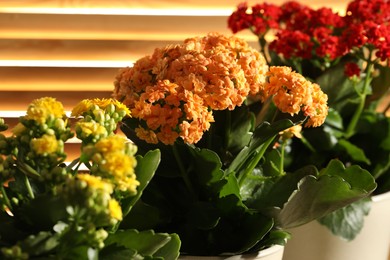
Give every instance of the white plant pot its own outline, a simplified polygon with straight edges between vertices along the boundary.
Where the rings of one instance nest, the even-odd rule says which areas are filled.
[[[283,260],[375,260],[389,260],[390,238],[390,192],[378,195],[372,197],[373,203],[369,215],[365,217],[363,228],[354,240],[348,242],[334,235],[324,226],[315,221],[309,223],[299,227],[289,230],[293,236],[287,243],[284,252]]]
[[[221,259],[230,260],[282,260],[284,247],[279,245],[275,245],[271,247],[261,251],[256,254],[248,254],[229,256],[223,257],[225,256],[181,256],[180,255],[179,260],[223,260]]]

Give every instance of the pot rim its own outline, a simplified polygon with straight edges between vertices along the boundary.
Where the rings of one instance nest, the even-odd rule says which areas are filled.
[[[266,249],[259,251],[258,256],[266,256],[271,255],[280,250],[285,247],[281,245],[273,245]]]
[[[387,192],[372,196],[372,201],[374,202],[378,202],[390,199],[390,191],[387,191]]]
[[[280,250],[284,250],[284,246],[280,245],[273,245],[269,247],[261,250],[256,253],[243,254],[233,255],[229,255],[209,256],[200,256],[184,255],[180,255],[179,259],[195,259],[199,260],[208,259],[223,259],[227,260],[232,259],[250,259],[254,257],[266,257],[274,254],[280,251]]]

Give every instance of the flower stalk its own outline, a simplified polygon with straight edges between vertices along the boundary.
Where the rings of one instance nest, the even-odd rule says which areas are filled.
[[[182,159],[176,145],[172,145],[172,150],[176,161],[179,168],[180,173],[186,186],[188,190],[191,194],[194,199],[195,197],[195,191],[193,190],[191,182],[189,178],[186,170],[183,164]]]
[[[357,90],[356,91],[358,95],[359,99],[359,102],[357,107],[353,115],[351,120],[348,125],[345,133],[345,137],[348,139],[352,136],[353,136],[356,130],[357,125],[361,115],[365,107],[365,104],[369,86],[371,82],[371,74],[374,67],[374,63],[370,61],[368,61],[363,87],[361,91]]]

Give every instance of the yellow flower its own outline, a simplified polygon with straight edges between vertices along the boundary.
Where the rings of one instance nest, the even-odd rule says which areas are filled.
[[[117,109],[118,110],[122,110],[127,114],[125,115],[130,116],[131,114],[130,110],[126,105],[121,102],[120,102],[117,100],[113,100],[113,103]]]
[[[107,98],[98,99],[100,98],[97,98],[93,99],[87,99],[83,100],[76,105],[73,109],[71,115],[74,116],[80,116],[85,112],[86,112],[91,109],[92,106],[95,105],[101,109],[105,109],[111,104],[115,106],[116,110],[123,111],[124,111],[126,115],[130,116],[130,111],[128,107],[119,101],[111,98],[107,99]]]
[[[104,154],[119,151],[123,151],[125,148],[127,140],[123,137],[117,135],[113,135],[106,138],[102,139],[97,142],[95,146],[98,151]]]
[[[43,98],[37,99],[32,102],[29,106],[27,112],[27,114],[25,118],[28,120],[32,120],[36,121],[40,123],[44,123],[49,116],[52,116],[56,118],[61,118],[64,116],[65,112],[62,103],[55,100],[57,99],[49,97],[45,97]]]
[[[87,122],[81,121],[76,123],[76,128],[79,128],[81,131],[83,136],[91,136],[89,135],[98,136],[103,136],[107,135],[107,131],[105,127],[95,122]]]
[[[301,129],[302,131],[302,125],[296,125],[294,126],[289,128],[279,133],[281,136],[282,140],[285,140],[293,138],[294,136],[298,138],[302,138]]]
[[[101,168],[106,171],[110,172],[115,178],[121,178],[126,175],[130,175],[134,173],[134,168],[136,164],[136,161],[134,157],[126,155],[122,151],[119,151],[115,152],[111,152],[107,154],[100,164]]]
[[[109,105],[113,103],[113,100],[111,99],[104,98],[100,99],[98,98],[94,98],[96,99],[92,99],[91,102],[92,104],[96,105],[100,108],[104,109]]]
[[[118,180],[118,188],[120,191],[127,192],[132,194],[136,194],[137,192],[137,188],[140,184],[138,180],[137,181],[134,174],[132,177],[126,177],[122,179]]]
[[[98,176],[94,176],[89,174],[83,173],[81,173],[77,175],[77,178],[82,181],[86,182],[87,185],[92,188],[101,190],[110,194],[112,194],[113,190],[113,185],[110,183],[104,180],[100,177]]]
[[[31,147],[36,153],[41,155],[53,153],[57,152],[59,145],[58,146],[58,141],[55,136],[46,134],[39,138],[35,138],[31,140]]]
[[[118,202],[114,199],[110,199],[109,202],[108,206],[109,208],[110,216],[115,219],[120,221],[121,219],[122,221],[122,210]]]
[[[85,99],[81,101],[72,109],[71,115],[75,117],[80,116],[85,112],[89,110],[92,105],[92,104],[91,100],[87,99]]]

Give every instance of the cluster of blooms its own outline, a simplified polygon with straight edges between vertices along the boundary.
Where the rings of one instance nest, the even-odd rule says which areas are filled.
[[[324,121],[328,113],[327,100],[327,95],[322,92],[319,85],[308,81],[300,74],[293,72],[290,67],[281,67],[271,66],[270,71],[266,74],[270,77],[265,89],[266,94],[265,97],[273,97],[273,101],[280,111],[293,115],[303,111],[304,116],[309,118],[305,125],[307,127],[311,126],[316,127],[320,126]]]
[[[116,135],[112,135],[118,123],[126,116],[130,115],[129,109],[123,104],[116,100],[108,99],[94,99],[92,100],[84,100],[74,107],[72,111],[72,116],[79,117],[83,117],[75,124],[75,129],[77,136],[84,144],[82,148],[84,154],[83,163],[91,163],[90,172],[93,174],[109,180],[115,184],[115,190],[125,195],[136,194],[136,188],[139,184],[135,177],[134,170],[136,163],[134,156],[137,150],[135,145],[129,142],[123,137]]]
[[[315,10],[307,6],[294,1],[286,2],[280,6],[264,3],[250,7],[245,3],[240,4],[237,9],[228,19],[228,26],[234,33],[248,29],[258,36],[264,49],[265,37],[269,31],[276,38],[270,43],[269,48],[280,55],[285,59],[291,61],[295,65],[300,64],[302,60],[311,60],[313,65],[325,69],[338,61],[345,55],[350,54],[363,60],[367,61],[375,57],[378,62],[389,61],[390,53],[390,3],[386,0],[354,0],[347,5],[346,15],[342,16],[325,7]],[[361,71],[356,62],[346,65],[345,73],[349,76],[360,75]]]
[[[69,121],[66,117],[64,109],[62,104],[53,98],[41,98],[33,101],[28,108],[25,116],[20,117],[19,123],[12,129],[13,136],[9,138],[4,137],[8,146],[8,156],[7,161],[10,162],[6,172],[10,174],[18,169],[42,178],[43,179],[50,179],[54,181],[62,181],[66,174],[66,172],[57,167],[61,163],[66,159],[66,155],[64,151],[64,143],[73,136],[70,128]],[[16,162],[17,168],[12,167],[13,153],[17,156]]]
[[[94,143],[101,138],[106,137],[112,134],[116,128],[119,121],[127,115],[130,115],[128,108],[116,100],[110,99],[87,99],[83,100],[73,108],[71,115],[75,117],[82,117],[82,119],[78,121],[75,127],[77,137],[85,143],[90,142]]]
[[[114,97],[124,103],[130,108],[133,118],[139,119],[139,125],[135,130],[138,137],[150,143],[156,143],[173,144],[178,138],[182,138],[184,142],[192,144],[198,142],[214,121],[213,110],[233,110],[237,106],[241,106],[248,96],[260,96],[263,100],[278,93],[278,96],[287,95],[284,99],[280,98],[277,104],[285,112],[294,114],[304,107],[306,117],[311,117],[308,126],[316,126],[322,124],[327,114],[326,97],[319,88],[313,86],[310,90],[299,94],[310,95],[306,99],[292,98],[293,93],[282,84],[275,81],[287,79],[285,74],[270,72],[263,55],[250,46],[242,39],[232,36],[226,36],[212,32],[208,36],[187,39],[181,44],[155,50],[151,56],[146,56],[138,60],[133,67],[123,69],[118,75],[115,82]],[[291,84],[299,85],[297,92],[302,91],[311,84],[297,74],[281,68],[287,74]],[[288,107],[297,107],[298,111],[286,109]],[[270,84],[268,77],[273,81]],[[322,103],[313,104],[318,101]],[[318,98],[313,97],[318,94]]]
[[[122,220],[122,213],[121,208],[117,200],[112,197],[113,191],[113,184],[100,177],[85,173],[79,173],[76,178],[67,178],[65,185],[59,187],[58,192],[59,196],[64,200],[66,205],[68,205],[68,212],[71,218],[79,220],[77,224],[81,236],[85,236],[89,244],[95,248],[103,248],[104,245],[103,240],[108,237],[108,232],[103,227],[110,225],[115,225],[118,221]],[[61,230],[72,229],[75,223],[71,222],[70,223],[64,222],[56,226],[61,228]]]
[[[53,198],[57,198],[65,203],[69,218],[61,220],[62,224],[58,226],[56,232],[63,234],[67,232],[79,232],[91,246],[102,248],[102,241],[109,235],[102,227],[111,226],[122,219],[122,210],[118,201],[123,198],[136,194],[139,183],[136,179],[134,171],[136,164],[135,154],[138,149],[125,138],[114,134],[118,122],[130,114],[129,109],[123,104],[113,99],[102,99],[82,100],[73,110],[71,114],[77,118],[74,127],[75,131],[82,142],[80,157],[67,166],[64,163],[68,155],[64,152],[64,143],[74,135],[71,124],[71,119],[66,116],[62,103],[49,96],[32,101],[25,116],[20,117],[20,122],[11,130],[12,135],[8,137],[0,133],[0,158],[1,208],[12,214],[17,214],[13,209],[28,204],[31,199],[51,191]],[[27,194],[20,194],[16,192],[17,187],[13,185],[14,181],[23,177],[26,184]],[[87,173],[78,169],[83,164],[90,168]],[[1,131],[7,128],[2,118],[0,124]]]

